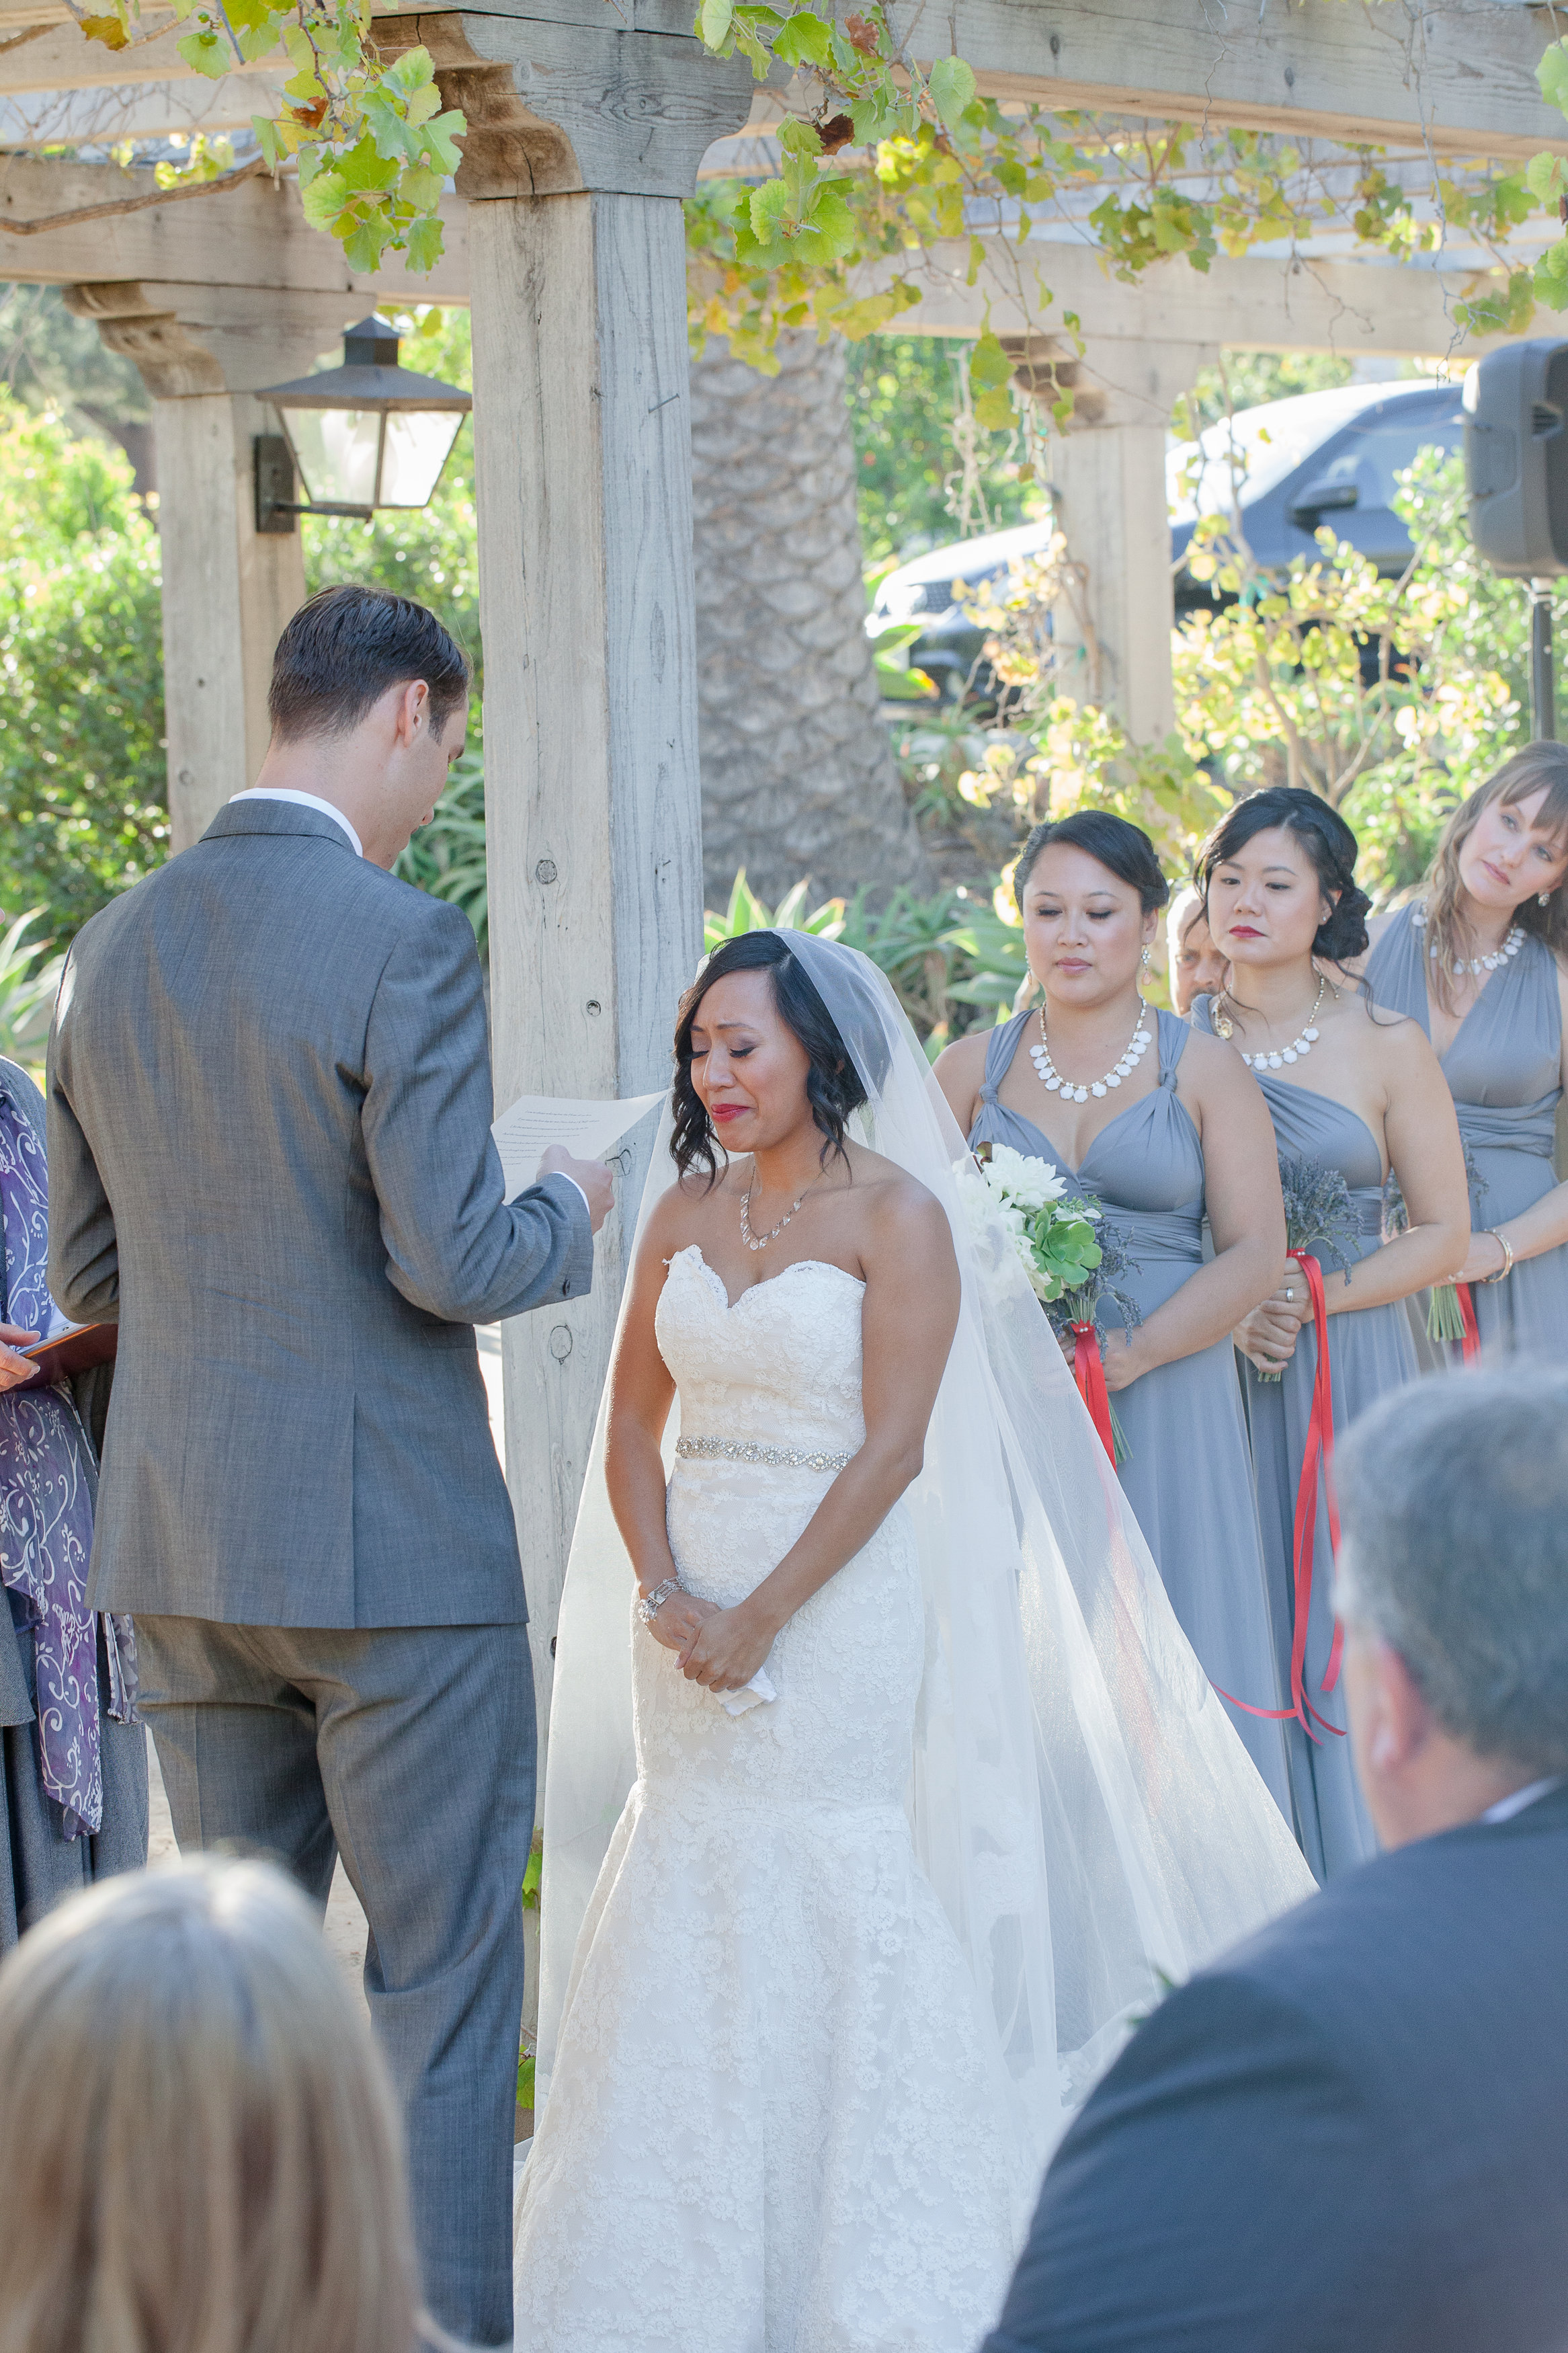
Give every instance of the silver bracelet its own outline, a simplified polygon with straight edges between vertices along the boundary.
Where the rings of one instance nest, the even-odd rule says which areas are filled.
[[[1488,1232],[1501,1244],[1504,1253],[1504,1263],[1495,1275],[1480,1279],[1488,1285],[1498,1283],[1510,1275],[1515,1262],[1514,1253],[1505,1235],[1498,1229],[1488,1229]]]
[[[683,1589],[678,1577],[672,1577],[660,1583],[652,1593],[641,1599],[638,1604],[638,1615],[645,1625],[649,1625],[668,1599],[675,1593]]]

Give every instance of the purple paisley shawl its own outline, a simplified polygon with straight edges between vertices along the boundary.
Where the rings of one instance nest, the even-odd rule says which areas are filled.
[[[91,1472],[88,1447],[67,1385],[0,1396],[0,1583],[23,1600],[35,1640],[37,1733],[43,1788],[64,1812],[64,1835],[69,1840],[101,1829],[102,1803],[97,1619],[85,1601],[93,1524]],[[42,1334],[62,1325],[47,1291],[47,1179],[45,1148],[0,1080],[0,1193],[4,1208],[5,1323]],[[135,1696],[134,1635],[128,1617],[103,1620],[110,1686],[106,1712],[119,1721],[132,1720]]]

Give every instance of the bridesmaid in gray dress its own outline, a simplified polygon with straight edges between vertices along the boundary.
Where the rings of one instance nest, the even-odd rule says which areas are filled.
[[[1556,1184],[1552,1166],[1556,1113],[1568,1072],[1565,1050],[1568,936],[1568,745],[1542,742],[1517,754],[1459,807],[1448,822],[1420,899],[1378,923],[1365,973],[1376,1000],[1420,1022],[1437,1051],[1480,1186],[1472,1193],[1472,1230],[1465,1269],[1482,1348],[1568,1359],[1568,1185]],[[1447,1343],[1449,1361],[1462,1362],[1460,1344]]]
[[[1199,860],[1212,934],[1232,967],[1227,988],[1194,1007],[1194,1026],[1226,1036],[1260,1081],[1282,1155],[1341,1172],[1348,1189],[1354,1238],[1345,1237],[1350,1278],[1321,1251],[1335,1433],[1418,1370],[1403,1301],[1417,1288],[1450,1274],[1464,1254],[1468,1231],[1463,1159],[1451,1104],[1432,1050],[1417,1024],[1379,1013],[1364,992],[1331,968],[1364,949],[1366,897],[1354,887],[1355,838],[1342,819],[1312,792],[1279,786],[1241,800],[1210,837]],[[1298,1630],[1294,1519],[1313,1401],[1316,1335],[1300,1336],[1314,1313],[1302,1269],[1287,1260],[1276,1293],[1237,1325],[1281,1682],[1300,1713],[1284,1725],[1296,1826],[1308,1862],[1321,1881],[1352,1867],[1376,1850],[1343,1736],[1327,1726],[1342,1723],[1342,1695],[1323,1690],[1333,1651],[1332,1560],[1325,1492],[1320,1487],[1300,1683],[1292,1674]],[[1381,1245],[1382,1187],[1392,1164],[1409,1208],[1410,1230]]]
[[[1279,1704],[1259,1530],[1229,1333],[1237,1318],[1273,1287],[1283,1255],[1283,1223],[1272,1134],[1256,1086],[1223,1050],[1171,1014],[1143,1009],[1138,983],[1167,890],[1147,836],[1103,811],[1086,811],[1034,830],[1014,872],[1032,973],[1044,989],[1044,1007],[946,1049],[936,1076],[970,1141],[1005,1144],[1056,1166],[1123,1234],[1132,1266],[1119,1282],[1144,1316],[1131,1333],[1108,1304],[1105,1372],[1131,1451],[1118,1472],[1184,1630],[1215,1688],[1255,1708]],[[1234,1706],[1227,1711],[1273,1796],[1290,1817],[1279,1724]],[[1201,1238],[1206,1201],[1217,1252],[1205,1265]]]

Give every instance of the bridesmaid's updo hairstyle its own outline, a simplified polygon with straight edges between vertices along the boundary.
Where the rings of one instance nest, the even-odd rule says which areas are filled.
[[[1244,797],[1213,829],[1199,851],[1196,870],[1206,917],[1209,885],[1218,866],[1236,857],[1247,841],[1265,829],[1281,828],[1294,836],[1308,855],[1331,912],[1314,935],[1312,955],[1335,963],[1361,956],[1370,944],[1365,920],[1373,902],[1353,881],[1359,846],[1354,833],[1338,812],[1314,792],[1296,786],[1272,786]]]
[[[1030,833],[1014,868],[1013,887],[1016,902],[1022,913],[1023,897],[1033,868],[1045,849],[1059,844],[1079,848],[1138,892],[1142,910],[1146,914],[1165,905],[1170,892],[1149,836],[1130,821],[1103,809],[1085,808],[1057,820],[1040,823]]]
[[[817,990],[781,934],[767,929],[724,940],[709,956],[680,1003],[674,1043],[673,1124],[670,1150],[680,1178],[699,1169],[711,1187],[718,1174],[714,1138],[708,1113],[693,1084],[691,1031],[702,998],[716,982],[736,972],[763,970],[769,973],[776,1010],[810,1060],[805,1090],[816,1124],[823,1135],[822,1162],[842,1154],[848,1119],[868,1099],[856,1066]]]

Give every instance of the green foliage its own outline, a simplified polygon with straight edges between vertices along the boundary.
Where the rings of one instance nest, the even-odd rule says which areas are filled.
[[[443,235],[438,208],[444,183],[457,171],[466,121],[460,111],[442,111],[431,58],[422,47],[384,50],[373,34],[370,0],[171,0],[175,18],[192,26],[175,45],[193,71],[215,80],[282,50],[292,68],[277,116],[250,118],[262,156],[270,170],[295,162],[307,220],[341,242],[349,269],[374,272],[387,252],[403,253],[410,269],[427,271],[443,252]],[[117,52],[143,37],[142,0],[107,0],[105,14],[77,18],[88,37]],[[160,166],[162,184],[173,187],[213,179],[232,163],[232,151],[197,140],[184,164]]]
[[[1499,579],[1476,559],[1466,527],[1463,460],[1429,450],[1410,470],[1396,501],[1416,543],[1412,562],[1399,579],[1382,579],[1365,557],[1326,528],[1319,532],[1320,558],[1294,563],[1284,579],[1259,575],[1217,518],[1199,530],[1191,565],[1237,599],[1214,613],[1197,613],[1174,639],[1178,730],[1185,748],[1231,796],[1275,780],[1305,785],[1342,808],[1365,838],[1367,881],[1385,895],[1417,878],[1449,808],[1493,769],[1520,741],[1529,628],[1522,586]]]
[[[393,871],[405,881],[459,906],[472,924],[481,959],[488,959],[488,891],[482,746],[473,744],[455,764],[430,824],[415,833]]]
[[[953,432],[963,412],[958,377],[963,363],[944,338],[890,333],[868,335],[847,348],[847,391],[856,455],[858,505],[863,554],[868,565],[900,561],[954,537],[959,469]],[[981,459],[979,488],[988,527],[1005,528],[1026,520],[1032,491],[1026,470],[1005,452]]]
[[[807,913],[805,904],[810,883],[805,879],[795,884],[772,913],[751,889],[743,868],[737,873],[726,909],[704,912],[704,949],[709,954],[724,940],[768,928],[794,929],[837,937],[842,929],[844,901],[833,898]]]
[[[28,1067],[42,1063],[55,1000],[64,965],[64,954],[48,955],[49,943],[30,941],[27,935],[42,911],[36,907],[16,917],[0,938],[0,1055]]]
[[[78,434],[89,429],[118,437],[128,428],[147,428],[152,416],[151,399],[132,362],[105,347],[96,322],[67,311],[59,287],[0,282],[0,342],[4,376],[15,396],[30,409],[48,408],[72,424]]]
[[[1216,257],[1336,230],[1399,259],[1436,249],[1445,233],[1465,232],[1488,252],[1492,270],[1456,313],[1462,328],[1500,312],[1522,324],[1532,304],[1529,273],[1511,269],[1504,250],[1510,233],[1552,195],[1542,181],[1483,164],[1455,167],[1419,191],[1389,173],[1380,148],[1325,154],[1278,134],[1183,123],[1124,122],[979,98],[969,66],[954,56],[921,72],[874,0],[839,25],[814,13],[702,0],[693,30],[717,54],[745,53],[760,79],[775,59],[814,79],[817,100],[807,119],[784,123],[780,176],[751,187],[712,183],[688,213],[694,257],[689,309],[694,340],[722,332],[738,354],[766,369],[780,329],[808,324],[854,339],[885,328],[919,295],[913,274],[936,243],[969,244],[972,285],[984,258],[974,220],[1005,220],[1016,295],[1036,326],[1053,308],[1039,248],[1028,259],[1030,232],[1077,194],[1099,194],[1088,218],[1109,268],[1124,281],[1178,254],[1201,271]],[[1011,361],[988,323],[968,353],[973,415],[982,430],[1012,430]],[[1542,299],[1568,301],[1568,275],[1542,271]],[[1079,322],[1066,313],[1048,325],[1070,343]],[[1071,411],[1065,393],[1051,404],[1061,419]],[[878,291],[862,290],[875,263]]]
[[[97,441],[73,440],[52,412],[31,413],[0,392],[0,688],[6,713],[0,743],[0,910],[11,917],[37,907],[47,934],[62,946],[100,906],[164,858],[168,838],[163,738],[161,613],[157,532],[131,489],[131,467]]]
[[[743,871],[737,874],[727,907],[705,914],[705,949],[710,953],[725,939],[764,928],[800,929],[838,940],[864,954],[885,973],[931,1056],[973,1020],[972,1008],[1009,1005],[1022,974],[1021,932],[1016,932],[1018,948],[989,908],[962,892],[942,891],[927,899],[900,888],[879,909],[869,906],[865,893],[830,899],[806,911],[807,881],[795,884],[773,913],[751,890]]]
[[[542,1832],[536,1829],[531,1839],[529,1859],[521,1885],[521,1903],[525,1910],[539,1911],[541,1899],[542,1860]]]
[[[1016,848],[1031,823],[1088,805],[1108,807],[1145,828],[1171,876],[1185,872],[1197,840],[1234,798],[1273,782],[1303,785],[1342,808],[1360,837],[1363,882],[1384,902],[1419,880],[1450,810],[1521,744],[1527,731],[1529,611],[1524,584],[1498,578],[1477,557],[1468,537],[1462,459],[1427,450],[1404,477],[1395,501],[1416,547],[1405,574],[1387,580],[1352,545],[1320,530],[1318,556],[1278,575],[1261,572],[1223,517],[1205,517],[1195,533],[1188,563],[1226,601],[1189,617],[1172,640],[1177,728],[1164,744],[1134,745],[1110,712],[1066,690],[1048,616],[1073,585],[1064,547],[1017,567],[976,600],[976,617],[992,631],[985,650],[1006,691],[1000,723],[984,729],[955,712],[944,739],[931,726],[906,738],[906,751],[923,745],[928,778],[916,808],[983,811]],[[954,937],[990,973],[1007,969],[995,941]],[[960,982],[947,993],[1004,1003],[1000,982]],[[1556,606],[1568,625],[1568,590]]]

